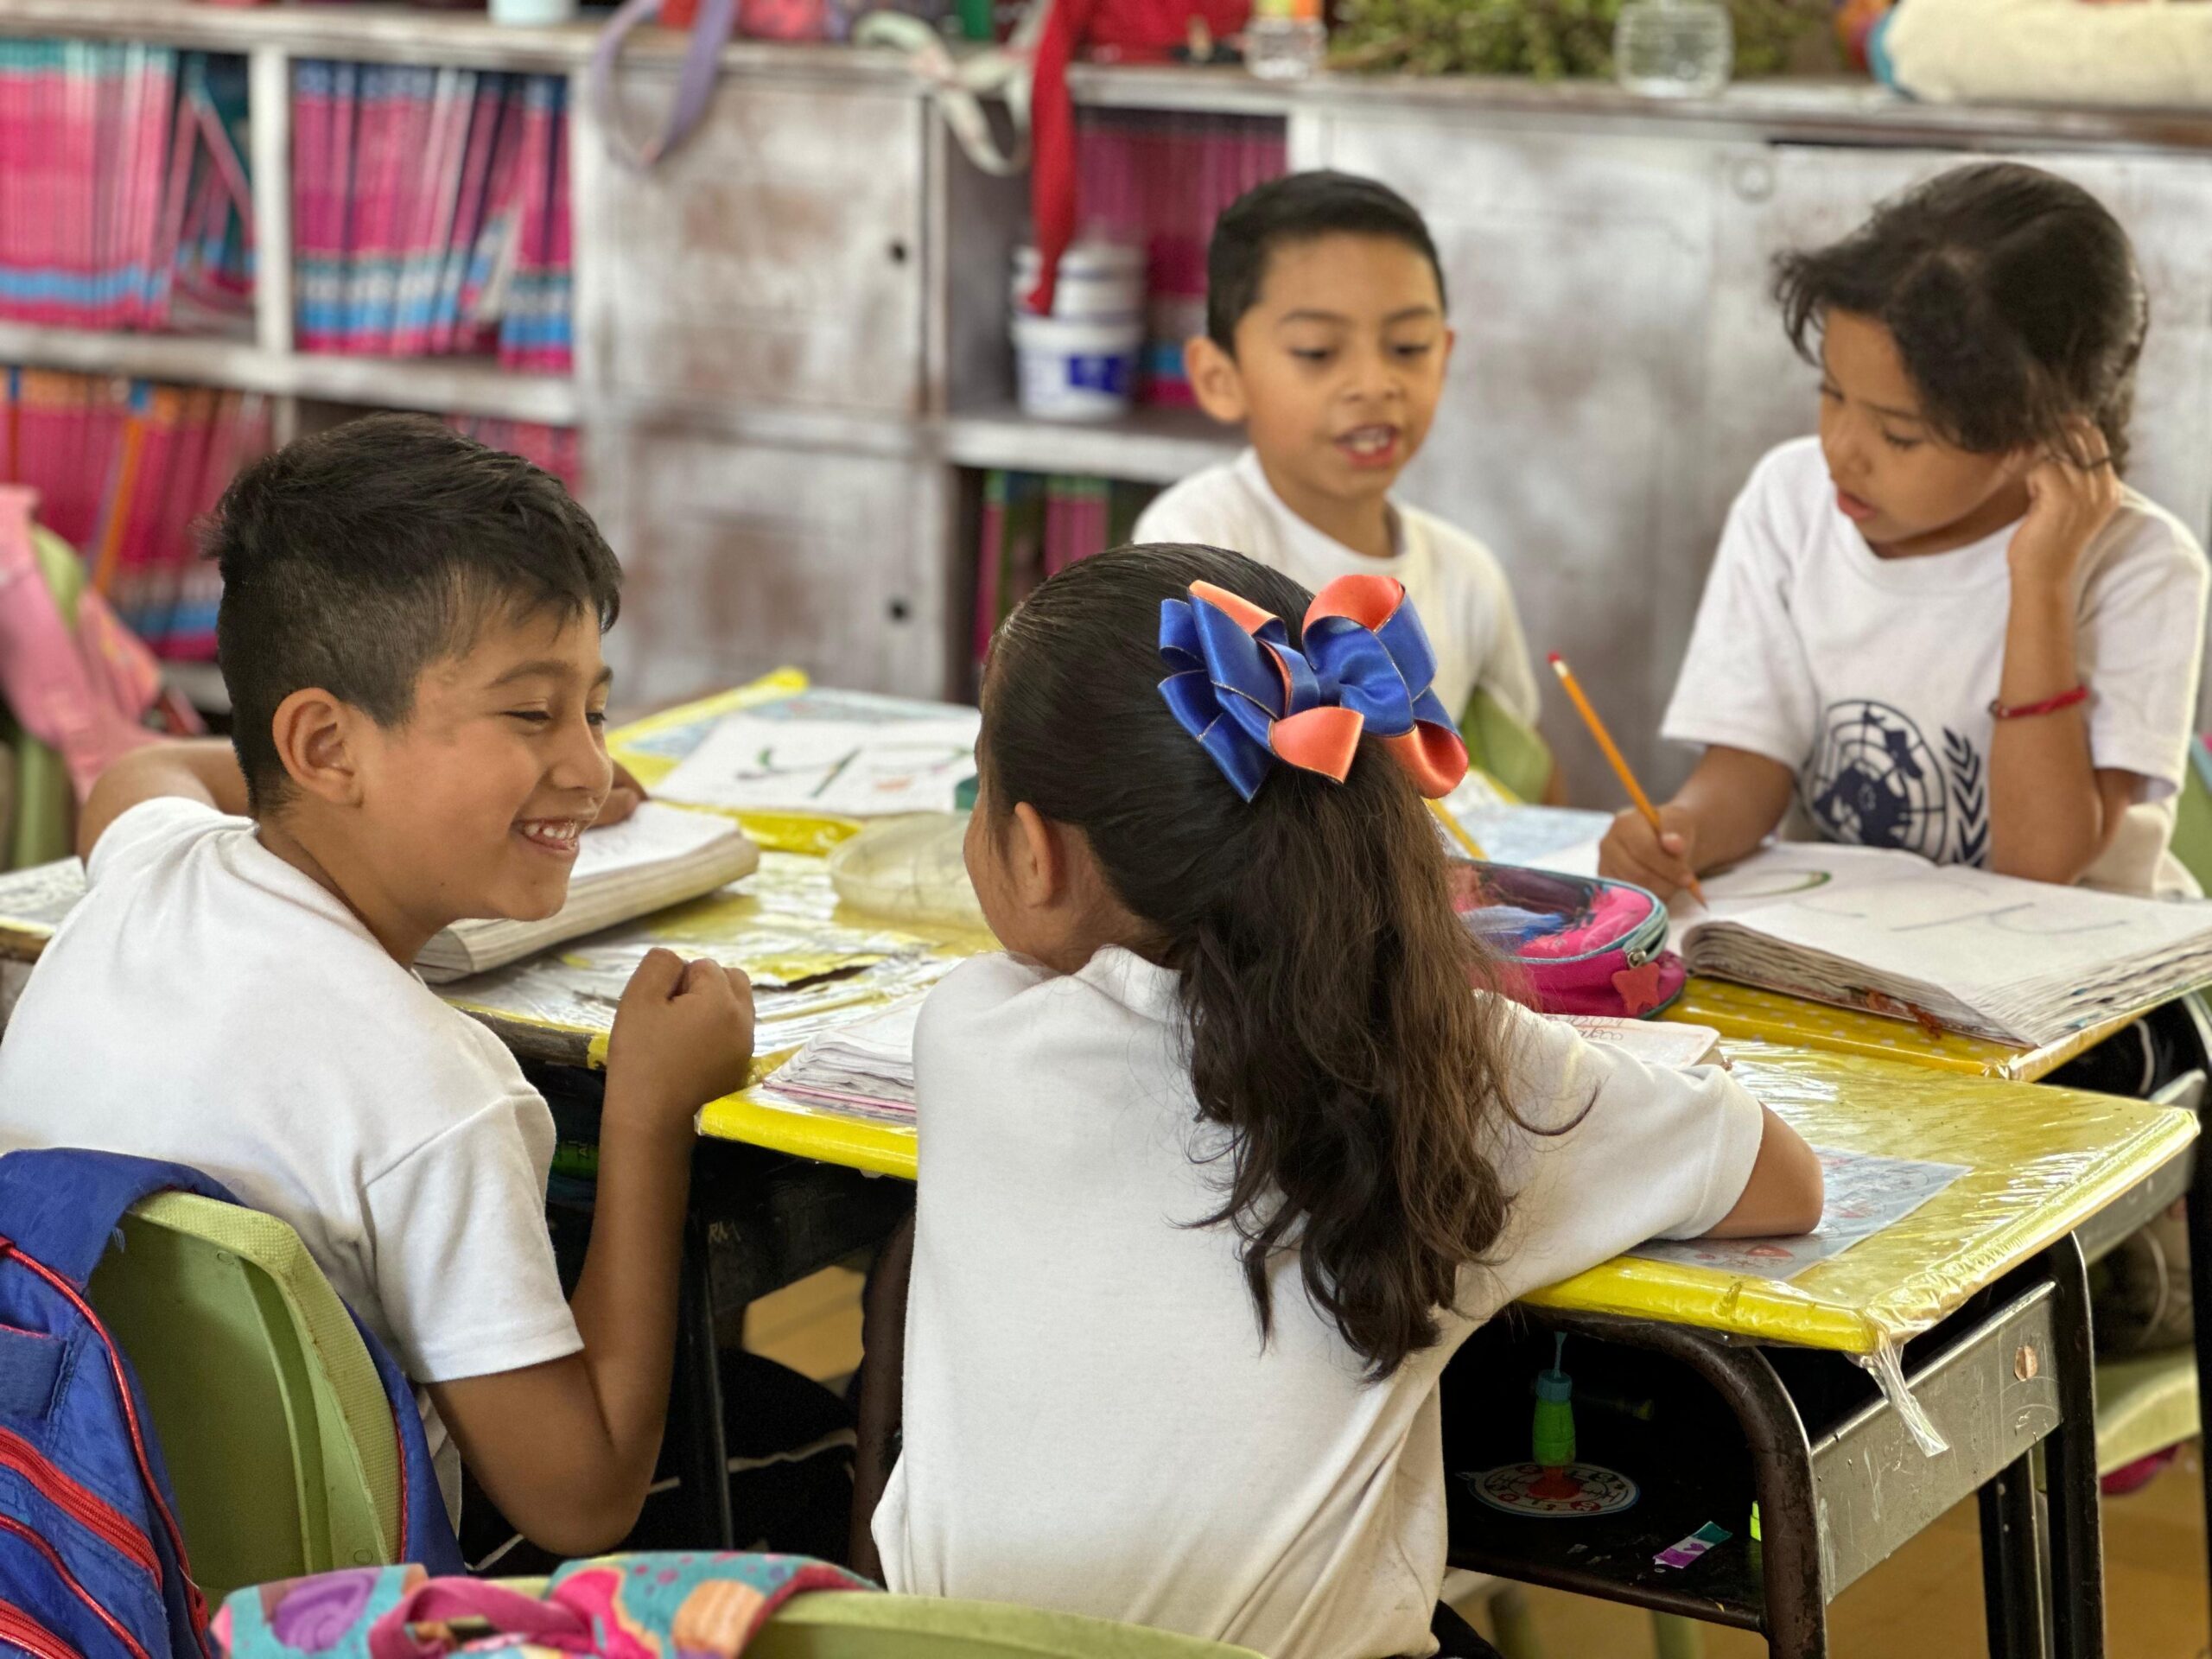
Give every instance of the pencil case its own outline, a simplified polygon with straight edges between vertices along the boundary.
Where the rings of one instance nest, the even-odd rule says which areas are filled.
[[[1680,996],[1688,976],[1682,958],[1667,949],[1669,920],[1665,906],[1647,889],[1618,881],[1562,874],[1524,867],[1454,859],[1449,872],[1454,912],[1493,956],[1510,966],[1499,988],[1528,1006],[1548,1014],[1644,1018],[1658,1014]]]

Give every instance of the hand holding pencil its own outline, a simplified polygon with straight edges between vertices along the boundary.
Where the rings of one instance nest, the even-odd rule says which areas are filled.
[[[1686,887],[1701,906],[1707,902],[1694,870],[1694,824],[1683,814],[1656,807],[1641,786],[1602,720],[1562,658],[1554,652],[1548,660],[1633,804],[1631,810],[1620,815],[1601,850],[1601,872],[1621,874],[1668,897],[1675,887]],[[1667,822],[1670,812],[1678,821]]]

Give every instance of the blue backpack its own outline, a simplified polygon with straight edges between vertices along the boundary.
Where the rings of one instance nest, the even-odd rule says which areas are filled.
[[[86,1298],[86,1285],[125,1212],[143,1197],[172,1189],[236,1204],[222,1185],[182,1166],[111,1154],[60,1149],[17,1151],[0,1158],[0,1643],[43,1659],[212,1659],[207,1606],[191,1579],[158,1441],[130,1363]],[[391,1402],[405,1475],[404,1557],[441,1574],[465,1570],[441,1500],[416,1404],[404,1376],[365,1328],[361,1332]]]

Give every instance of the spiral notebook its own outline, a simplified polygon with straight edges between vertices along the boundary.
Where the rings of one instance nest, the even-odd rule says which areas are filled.
[[[1704,880],[1709,912],[1678,898],[1673,909],[1680,948],[1692,971],[1824,1002],[1910,1019],[2007,1045],[2035,1047],[2165,1001],[2212,980],[2212,902],[2157,900],[2020,880],[1963,866],[1936,866],[1907,853],[1820,843],[1780,843]]]

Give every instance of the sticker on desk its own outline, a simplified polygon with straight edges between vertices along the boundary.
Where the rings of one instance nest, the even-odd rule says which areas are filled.
[[[1529,1461],[1459,1476],[1484,1505],[1503,1512],[1531,1518],[1592,1518],[1618,1513],[1635,1505],[1640,1493],[1635,1481],[1611,1469],[1579,1463],[1553,1469]]]
[[[1802,1236],[1653,1242],[1630,1251],[1630,1255],[1684,1266],[1711,1268],[1738,1276],[1784,1281],[1904,1219],[1969,1171],[1965,1166],[1896,1159],[1867,1154],[1818,1148],[1827,1188],[1822,1218],[1814,1232]]]

